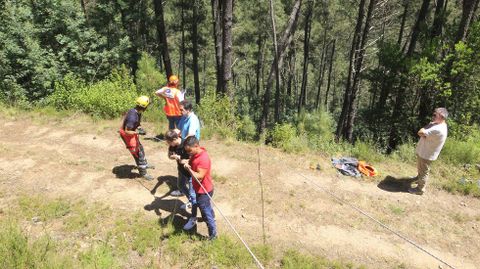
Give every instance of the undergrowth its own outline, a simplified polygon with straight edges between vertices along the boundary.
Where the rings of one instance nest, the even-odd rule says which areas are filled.
[[[156,219],[148,216],[140,211],[131,213],[116,211],[112,218],[112,209],[102,204],[87,204],[84,200],[75,201],[62,198],[54,199],[39,195],[32,197],[23,195],[7,209],[0,220],[0,268],[7,268],[157,268],[161,267],[196,268],[254,268],[255,263],[251,256],[239,241],[227,235],[220,235],[216,241],[207,241],[197,235],[184,232],[178,224],[179,216]],[[262,263],[267,268],[280,263],[282,268],[362,268],[338,261],[331,261],[321,257],[307,256],[298,252],[288,251],[283,254],[275,256],[270,245],[253,245],[252,249]],[[32,220],[36,216],[41,216],[41,220]]]

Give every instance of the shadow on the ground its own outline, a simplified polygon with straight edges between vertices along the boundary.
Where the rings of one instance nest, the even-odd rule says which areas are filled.
[[[390,192],[408,192],[408,190],[410,186],[414,180],[411,178],[406,177],[398,178],[388,175],[382,181],[378,183],[377,187],[383,190]]]
[[[161,185],[165,183],[169,188],[169,191],[160,197],[160,199],[161,199],[171,194],[171,192],[178,189],[177,184],[177,177],[170,175],[164,175],[166,176],[161,176],[157,178],[157,182],[156,184],[150,192],[153,196],[155,194],[157,190]]]
[[[186,233],[199,239],[206,239],[206,237],[197,233],[197,226],[195,226],[191,229],[187,231],[182,229],[187,222],[190,215],[185,209],[181,209],[180,206],[184,203],[178,199],[163,199],[156,196],[153,202],[144,206],[144,209],[148,211],[154,211],[156,215],[160,217],[159,222],[160,227],[167,227],[168,225],[172,225],[174,229],[172,233],[163,234],[162,237],[167,238],[171,235],[182,233]],[[167,216],[163,218],[160,210],[171,213]],[[202,221],[200,218],[198,222]]]
[[[125,179],[134,179],[140,177],[140,174],[135,172],[133,172],[131,171],[137,167],[133,165],[120,165],[118,166],[117,166],[112,169],[112,173],[115,174],[116,178]]]
[[[146,136],[142,138],[145,140],[150,140],[154,142],[163,142],[165,141],[164,136],[164,134],[159,134],[155,136],[148,137]]]

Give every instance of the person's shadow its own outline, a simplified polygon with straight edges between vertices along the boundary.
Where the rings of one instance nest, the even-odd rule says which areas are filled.
[[[378,183],[377,187],[383,190],[390,192],[407,192],[411,185],[414,180],[414,179],[406,177],[398,178],[388,175],[382,181]]]
[[[151,203],[144,206],[144,209],[148,211],[154,211],[156,215],[160,217],[159,222],[160,227],[167,227],[168,225],[172,225],[174,229],[172,233],[162,235],[163,238],[167,238],[171,235],[174,235],[182,233],[186,233],[198,239],[206,239],[206,237],[201,235],[197,233],[197,226],[195,226],[189,230],[184,230],[183,227],[187,222],[190,215],[186,210],[181,208],[183,202],[178,199],[164,199],[160,197],[156,197]],[[160,210],[171,213],[167,216],[162,218],[162,213]]]
[[[136,169],[136,166],[132,165],[121,165],[117,166],[112,169],[112,173],[115,174],[116,178],[123,179],[134,179],[140,177],[140,174],[138,173],[132,172],[133,169]]]

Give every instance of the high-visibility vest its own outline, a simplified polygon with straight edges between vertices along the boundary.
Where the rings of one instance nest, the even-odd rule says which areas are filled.
[[[374,176],[378,175],[378,173],[376,169],[372,166],[368,164],[364,161],[359,161],[358,164],[357,169],[363,174],[367,176]]]
[[[167,116],[180,116],[182,115],[179,106],[180,108],[180,103],[183,99],[181,95],[181,93],[177,88],[169,87],[167,86],[157,91],[156,94],[164,98],[166,102],[164,108],[164,110]]]

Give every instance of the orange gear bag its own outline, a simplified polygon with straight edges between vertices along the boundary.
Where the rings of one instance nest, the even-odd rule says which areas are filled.
[[[368,164],[364,161],[358,161],[358,164],[357,169],[363,174],[367,176],[374,176],[378,175],[378,173],[376,169],[372,166]]]

